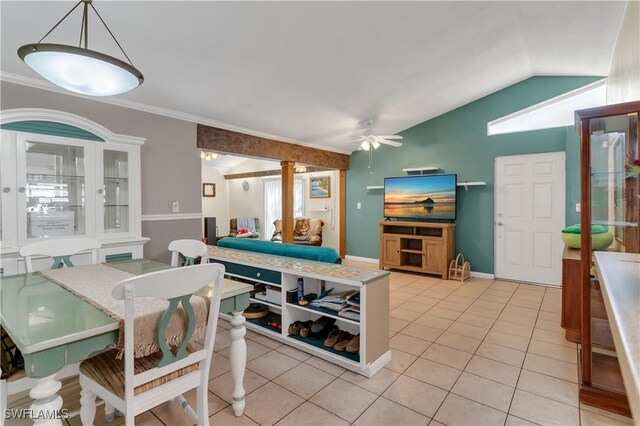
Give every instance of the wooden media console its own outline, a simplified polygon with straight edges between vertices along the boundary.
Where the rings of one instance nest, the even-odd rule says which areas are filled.
[[[443,279],[447,279],[449,263],[455,258],[455,224],[445,223],[384,221],[380,223],[380,246],[379,265],[380,269],[388,268],[408,270],[409,271],[440,275]]]

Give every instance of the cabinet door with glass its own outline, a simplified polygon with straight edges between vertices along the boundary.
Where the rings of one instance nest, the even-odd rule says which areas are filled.
[[[139,168],[131,166],[139,163],[139,148],[122,144],[112,143],[104,147],[98,146],[96,151],[97,205],[97,228],[98,238],[114,238],[120,236],[137,235],[139,222],[131,219],[139,216],[140,205],[133,200],[139,199],[138,191],[140,178],[139,173]]]
[[[0,248],[5,250],[17,247],[16,209],[16,202],[17,192],[15,160],[16,154],[16,134],[12,132],[1,131],[0,160],[0,187],[2,191],[0,195]]]
[[[593,252],[602,250],[619,252],[640,253],[640,150],[638,142],[640,101],[578,111],[576,115],[581,138],[581,178],[582,182],[581,243],[581,278],[582,342],[580,362],[580,399],[586,403],[627,415],[629,410],[624,387],[602,294],[593,261]]]
[[[18,133],[16,137],[17,203],[18,244],[22,245],[32,240],[47,237],[94,236],[95,225],[94,221],[95,197],[93,189],[95,187],[94,160],[95,142],[45,135],[25,133]]]

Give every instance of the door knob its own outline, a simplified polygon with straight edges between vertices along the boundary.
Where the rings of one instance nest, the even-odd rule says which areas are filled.
[[[497,226],[503,226],[503,222],[497,222],[497,224],[496,222]]]

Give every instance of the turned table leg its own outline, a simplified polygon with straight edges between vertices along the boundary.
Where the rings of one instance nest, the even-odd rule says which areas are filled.
[[[29,391],[29,396],[34,400],[30,407],[32,413],[32,417],[35,425],[63,425],[59,415],[63,403],[62,398],[56,393],[61,389],[62,383],[55,379],[55,374],[37,380],[36,385]]]
[[[232,405],[235,416],[240,417],[243,413],[245,405],[245,390],[243,386],[243,382],[245,371],[247,356],[247,351],[245,339],[246,329],[244,324],[245,320],[241,311],[235,311],[230,322],[232,326],[230,333],[231,338],[230,357],[231,371],[233,382],[232,400]]]

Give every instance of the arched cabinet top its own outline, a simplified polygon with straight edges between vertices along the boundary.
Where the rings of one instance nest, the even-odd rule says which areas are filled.
[[[84,137],[81,138],[90,140],[126,143],[140,145],[144,144],[146,138],[117,134],[112,132],[103,126],[86,118],[73,114],[61,111],[45,109],[27,108],[5,110],[1,111],[0,118],[0,125],[3,127],[10,124],[16,124],[22,122],[49,122],[59,124],[65,126],[68,131],[74,128],[87,132],[96,138]],[[14,126],[8,130],[21,130]]]

